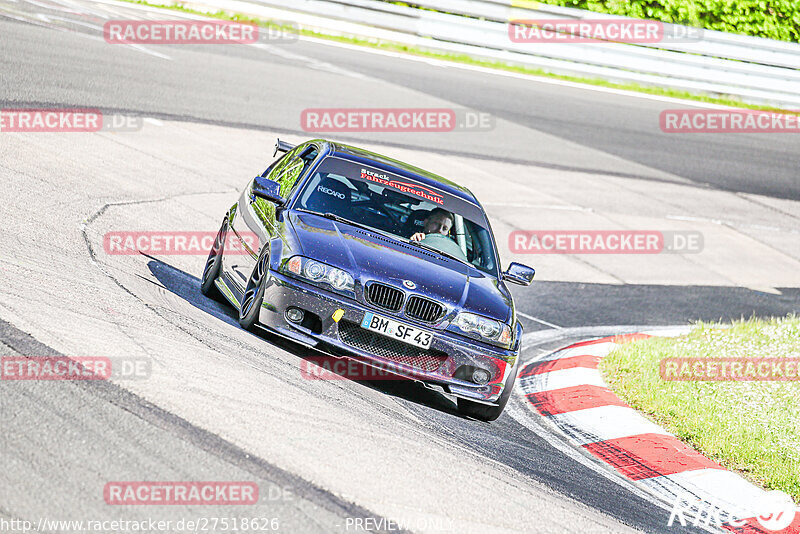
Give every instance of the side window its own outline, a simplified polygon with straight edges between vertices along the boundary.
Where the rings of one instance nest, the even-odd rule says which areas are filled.
[[[475,265],[485,271],[489,271],[495,268],[495,264],[491,242],[491,237],[488,231],[474,224],[470,221],[465,220],[467,233],[472,246],[472,256],[470,261]]]
[[[281,196],[286,196],[283,183],[278,178],[287,175],[294,162],[298,161],[297,154],[306,148],[301,145],[291,150],[274,162],[261,175],[281,184]],[[257,197],[253,199],[252,204],[256,216],[270,232],[274,227],[276,211],[276,205],[264,199]]]
[[[295,156],[300,147],[297,147],[279,157],[278,159],[271,163],[267,169],[260,175],[263,177],[271,177],[271,173],[279,166],[283,165]]]
[[[299,178],[310,164],[315,160],[319,150],[314,146],[303,146],[301,145],[288,153],[273,167],[269,171],[268,178],[279,183],[281,196],[288,197],[292,192],[297,184]]]

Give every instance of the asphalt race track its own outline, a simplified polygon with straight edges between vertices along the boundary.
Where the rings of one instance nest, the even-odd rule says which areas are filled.
[[[102,38],[104,20],[177,17],[124,3],[75,0],[0,0],[0,108],[89,108],[141,118],[142,128],[131,132],[63,133],[0,133],[0,355],[133,357],[147,363],[146,374],[89,382],[0,382],[1,450],[0,521],[143,519],[185,520],[245,516],[280,520],[280,532],[422,531],[427,532],[685,532],[699,529],[666,527],[669,510],[550,433],[518,395],[494,424],[459,417],[452,400],[408,382],[307,381],[299,365],[312,351],[266,335],[256,336],[239,328],[234,310],[201,296],[198,285],[206,255],[111,255],[102,246],[109,231],[214,231],[248,179],[269,165],[276,136],[295,142],[319,135],[302,131],[300,113],[307,108],[458,108],[491,115],[492,130],[439,133],[338,133],[324,136],[365,146],[431,170],[470,187],[487,208],[504,262],[519,260],[538,269],[531,288],[513,288],[526,331],[525,360],[582,338],[708,320],[777,315],[800,312],[800,138],[787,134],[664,134],[658,128],[658,112],[691,104],[459,68],[309,40],[248,45],[109,45]],[[703,251],[650,255],[546,255],[513,253],[507,239],[513,229],[616,229],[701,232]],[[113,506],[105,503],[102,490],[109,481],[254,481],[262,498],[252,507]],[[77,531],[43,523],[45,532]]]

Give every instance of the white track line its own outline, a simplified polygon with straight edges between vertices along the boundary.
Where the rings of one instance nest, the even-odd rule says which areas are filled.
[[[523,312],[517,311],[517,315],[527,319],[544,325],[559,330],[563,329],[563,327],[554,324],[532,316]]]
[[[670,335],[666,332],[687,332],[690,327],[683,325],[657,326],[640,325],[614,325],[610,326],[580,327],[564,327],[560,329],[543,330],[531,332],[523,335],[522,346],[524,351],[548,343],[566,340],[600,338],[615,335],[619,335],[631,333],[648,333],[652,335]],[[535,359],[552,359],[563,356],[553,356],[556,352],[548,351]]]

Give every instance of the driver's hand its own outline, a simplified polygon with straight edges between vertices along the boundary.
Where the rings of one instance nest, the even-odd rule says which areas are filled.
[[[426,234],[421,232],[419,232],[412,235],[410,239],[413,241],[417,241],[418,242],[423,240],[426,236]]]

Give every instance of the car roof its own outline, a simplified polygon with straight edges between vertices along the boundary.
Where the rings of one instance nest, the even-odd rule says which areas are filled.
[[[411,178],[424,185],[428,185],[479,206],[478,201],[469,189],[438,175],[392,158],[360,148],[332,141],[319,140],[323,143],[327,144],[330,151],[329,155],[352,161],[371,165],[396,174]]]

